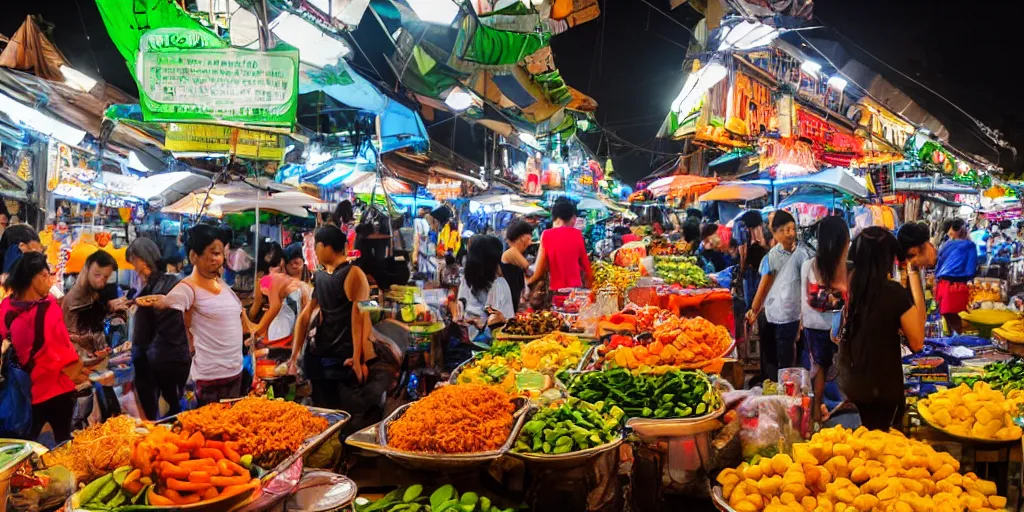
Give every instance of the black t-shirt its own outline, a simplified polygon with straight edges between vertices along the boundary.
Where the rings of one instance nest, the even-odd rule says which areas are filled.
[[[313,294],[320,307],[320,322],[310,348],[312,354],[318,357],[349,358],[353,354],[352,335],[352,309],[353,303],[346,294],[344,285],[351,267],[349,263],[330,272],[322,271],[316,272],[313,277]]]
[[[847,330],[849,338],[840,344],[838,366],[840,387],[847,398],[854,402],[888,403],[900,403],[904,401],[902,360],[901,353],[900,317],[914,305],[910,292],[895,281],[888,281],[875,297],[870,298],[869,309],[858,319],[850,318]],[[861,322],[860,326],[852,323]]]

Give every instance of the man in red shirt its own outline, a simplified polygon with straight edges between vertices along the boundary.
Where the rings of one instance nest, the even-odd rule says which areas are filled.
[[[535,273],[527,284],[532,287],[546,275],[550,273],[550,290],[556,292],[563,288],[590,288],[593,280],[592,270],[586,250],[582,232],[574,227],[577,214],[576,204],[564,196],[557,199],[552,207],[553,227],[543,232],[541,236],[541,243]]]

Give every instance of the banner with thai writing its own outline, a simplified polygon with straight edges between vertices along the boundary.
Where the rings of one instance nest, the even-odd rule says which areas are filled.
[[[163,29],[147,32],[142,38],[136,65],[136,74],[140,87],[140,101],[145,121],[157,122],[196,121],[221,121],[290,128],[295,123],[298,91],[298,52],[293,50],[252,51],[228,47],[220,48],[211,47],[203,37],[192,37],[186,28],[169,36]]]
[[[823,147],[827,151],[851,153],[863,153],[863,139],[854,135],[844,133],[832,124],[802,108],[797,108],[798,119],[797,126],[797,133],[799,137],[806,138]]]
[[[165,149],[172,152],[183,153],[233,154],[239,157],[252,159],[281,161],[285,155],[281,136],[275,134],[224,126],[189,123],[168,123],[165,135]]]

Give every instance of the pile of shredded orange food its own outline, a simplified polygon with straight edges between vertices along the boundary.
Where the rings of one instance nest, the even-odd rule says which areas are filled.
[[[296,403],[255,397],[248,397],[231,404],[210,404],[193,411],[184,412],[177,417],[182,428],[191,432],[202,432],[204,436],[210,439],[233,440],[239,442],[239,451],[244,454],[251,454],[256,461],[264,465],[271,466],[298,450],[305,440],[322,432],[329,426],[325,418],[313,414],[306,408]]]
[[[388,426],[388,446],[405,451],[451,454],[483,452],[499,449],[507,440],[512,430],[514,406],[509,395],[496,387],[477,384],[460,384],[436,389],[424,398],[414,403],[396,420]]]
[[[67,468],[73,473],[79,483],[88,483],[122,466],[127,465],[132,448],[136,441],[143,435],[136,431],[136,420],[126,415],[121,415],[109,419],[102,423],[93,425],[73,433],[73,440],[43,455],[42,459],[48,468],[59,465]]]

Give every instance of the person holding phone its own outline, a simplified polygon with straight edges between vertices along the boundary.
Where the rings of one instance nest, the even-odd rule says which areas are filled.
[[[487,327],[502,323],[515,315],[511,292],[508,284],[501,273],[500,265],[503,252],[502,241],[493,235],[476,235],[470,239],[463,278],[458,289],[457,298],[462,307],[460,318],[466,324],[470,341],[475,339],[479,333]]]

